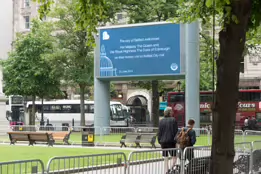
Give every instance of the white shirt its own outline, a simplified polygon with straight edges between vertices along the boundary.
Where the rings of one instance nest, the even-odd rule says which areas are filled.
[[[248,126],[248,119],[245,119],[244,121],[244,125],[247,126]]]

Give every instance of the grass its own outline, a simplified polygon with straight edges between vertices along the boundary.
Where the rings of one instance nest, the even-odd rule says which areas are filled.
[[[99,143],[100,144],[104,144],[109,143],[120,146],[120,140],[123,134],[125,133],[119,133],[117,134],[106,135],[100,136],[95,135],[95,142]],[[247,142],[260,141],[261,141],[261,136],[259,135],[247,135],[249,136],[236,135],[235,138],[235,143]],[[201,136],[197,137],[197,141],[196,145],[199,146],[206,146],[212,143],[212,137],[209,138],[208,135],[202,134]],[[72,143],[76,143],[77,144],[81,143],[81,133],[79,132],[73,132],[70,137],[70,140],[68,140]],[[0,141],[9,141],[9,140],[8,136],[0,136]],[[156,144],[158,144],[157,141]]]
[[[79,158],[73,158],[64,160],[60,159],[58,160],[54,160],[51,166],[51,170],[57,170],[58,168],[62,169],[69,168],[73,168],[94,165],[99,165],[107,163],[116,163],[117,159],[123,159],[123,155],[118,152],[123,152],[127,157],[131,151],[125,150],[117,150],[89,148],[62,148],[50,147],[28,146],[4,145],[0,145],[0,162],[9,161],[33,159],[39,159],[44,162],[44,166],[47,166],[48,161],[53,157],[72,156],[78,156],[95,154],[99,154],[118,153],[114,155],[105,155],[101,157],[83,158],[85,157]],[[40,163],[36,162],[29,162],[25,164],[8,165],[8,168],[5,164],[0,167],[0,173],[16,173],[14,170],[18,172],[21,168],[24,172],[21,173],[31,173],[31,166],[40,166]],[[40,169],[37,170],[41,171]]]
[[[110,164],[125,160],[124,159],[123,155],[117,152],[123,152],[127,158],[131,151],[122,149],[123,150],[116,150],[92,148],[58,148],[54,147],[24,146],[20,146],[0,145],[0,162],[7,161],[11,161],[24,159],[39,159],[44,162],[44,167],[46,167],[49,159],[55,156],[59,157],[66,156],[76,156],[96,154],[118,153],[113,155],[106,155],[90,157],[89,158],[83,157],[79,158],[59,159],[54,160],[50,166],[50,170],[64,169],[73,168],[80,168],[84,166],[93,166],[110,163]],[[23,165],[19,164],[6,166],[0,166],[0,173],[18,173],[14,170],[21,168],[23,171],[20,173],[30,173],[32,166],[40,166],[40,163],[36,161],[32,162],[29,162]],[[119,140],[120,142],[121,137],[125,133],[121,133],[117,134],[100,136],[95,136],[95,141],[101,143],[113,143],[118,146],[120,146]],[[142,154],[137,153],[132,159],[134,161],[143,159],[160,158],[162,152],[158,151],[156,152],[150,152]],[[261,135],[256,135],[247,136],[237,135],[235,138],[235,143],[259,141],[261,140]],[[212,140],[206,135],[202,135],[199,137],[197,137],[197,146],[206,146]],[[71,134],[70,141],[73,142],[81,143],[81,133],[75,132]],[[261,149],[261,143],[256,143],[255,149]],[[3,135],[1,140],[8,141],[8,137]],[[37,170],[40,171],[40,169]]]

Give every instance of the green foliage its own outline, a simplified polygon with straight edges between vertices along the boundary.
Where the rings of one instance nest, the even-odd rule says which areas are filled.
[[[213,38],[210,34],[209,31],[213,30],[212,29],[211,27],[212,23],[210,22],[206,23],[201,25],[202,30],[200,33],[200,90],[205,91],[212,90],[213,88],[213,78],[214,76],[214,81],[216,81],[216,77],[215,64],[213,68]],[[215,52],[215,56],[218,56],[218,44],[216,39],[215,41],[215,49],[214,47]],[[213,70],[214,67],[214,72]]]
[[[45,54],[49,53],[53,51],[53,47],[52,40],[50,34],[51,28],[46,24],[41,23],[38,21],[32,21],[32,30],[30,33],[23,35],[19,35],[14,43],[15,47],[15,50],[11,52],[8,59],[3,62],[3,76],[5,83],[5,93],[8,95],[38,96],[41,97],[49,95],[55,95],[56,93],[60,93],[59,87],[60,83],[59,79],[45,58]]]
[[[103,25],[107,23],[107,22],[111,22],[114,17],[116,12],[121,10],[119,5],[116,0],[77,0],[79,1],[74,1],[75,7],[75,11],[79,14],[79,18],[75,19],[76,25],[77,28],[81,30],[86,29],[87,37],[88,37],[87,44],[90,46],[95,46],[95,41],[92,33],[96,33],[97,31],[96,29],[98,25]],[[49,12],[50,12],[55,1],[53,0],[32,0],[34,1],[40,4],[41,4],[39,9],[38,11],[40,15],[40,18],[47,16]]]
[[[88,38],[86,30],[81,30],[76,27],[76,22],[80,15],[80,14],[77,10],[77,0],[68,1],[64,0],[59,0],[54,6],[53,11],[52,9],[48,17],[60,19],[52,23],[55,31],[57,31],[54,37],[56,41],[56,45],[55,49],[52,53],[48,55],[49,60],[58,72],[63,78],[68,83],[73,83],[84,87],[93,85],[93,68],[94,64],[93,59],[93,48],[86,45]]]
[[[55,32],[54,37],[56,41],[56,46],[54,51],[48,57],[54,68],[58,71],[65,82],[71,84],[78,84],[80,91],[81,125],[85,126],[84,98],[86,91],[87,87],[93,85],[94,66],[93,47],[86,45],[87,42],[90,37],[88,30],[81,28],[77,27],[77,20],[79,20],[81,14],[78,10],[78,0],[58,0],[53,6],[48,17],[55,19],[58,19],[51,23],[54,25],[54,30]]]
[[[215,13],[219,16],[219,22],[224,28],[226,24],[233,23],[237,24],[241,21],[238,21],[238,16],[235,15],[233,11],[232,7],[236,1],[237,0],[196,0],[192,1],[184,0],[180,0],[179,3],[179,10],[177,11],[178,15],[174,20],[182,23],[191,22],[197,19],[202,19],[203,23],[207,23],[213,14],[213,13],[215,9]],[[260,26],[261,16],[261,1],[259,0],[252,0],[251,7],[252,12],[251,15],[249,23],[249,28],[251,28],[255,29]]]
[[[168,0],[164,1],[160,0],[150,0],[152,1],[144,0],[117,0],[119,4],[123,5],[123,10],[127,12],[128,14],[129,19],[129,23],[151,22],[160,21],[165,21],[171,17],[175,16],[176,9],[178,8],[177,5],[178,4],[176,0]]]

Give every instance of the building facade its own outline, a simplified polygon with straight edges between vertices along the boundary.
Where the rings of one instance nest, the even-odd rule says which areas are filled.
[[[250,49],[248,54],[245,57],[244,62],[242,62],[243,73],[240,73],[240,84],[239,84],[241,88],[250,89],[261,89],[261,47],[257,47],[254,49]]]

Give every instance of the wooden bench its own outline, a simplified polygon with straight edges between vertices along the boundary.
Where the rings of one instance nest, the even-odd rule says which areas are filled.
[[[137,138],[135,142],[137,144],[135,145],[141,148],[141,143],[148,143],[152,145],[152,148],[156,148],[156,144],[155,146],[157,134],[155,133],[141,133],[139,137]]]
[[[64,142],[65,144],[70,145],[69,140],[71,132],[70,130],[70,132],[66,131],[62,131],[58,132],[49,132],[47,133],[52,134],[52,137],[54,141],[59,141],[59,140]]]
[[[9,134],[10,144],[14,144],[18,141],[29,141],[29,146],[32,145],[32,146],[38,142],[45,142],[49,145],[47,146],[53,146],[54,142],[52,135],[46,132],[7,132],[8,136]]]
[[[127,143],[135,143],[136,145],[136,141],[140,135],[139,133],[131,132],[126,132],[126,134],[122,136],[120,142],[121,146],[120,146],[122,149],[122,146],[127,147],[126,144]]]
[[[205,174],[209,173],[210,167],[210,156],[205,156],[207,157],[203,157],[195,158],[191,159],[187,165],[185,165],[185,169],[184,173],[187,174]]]

